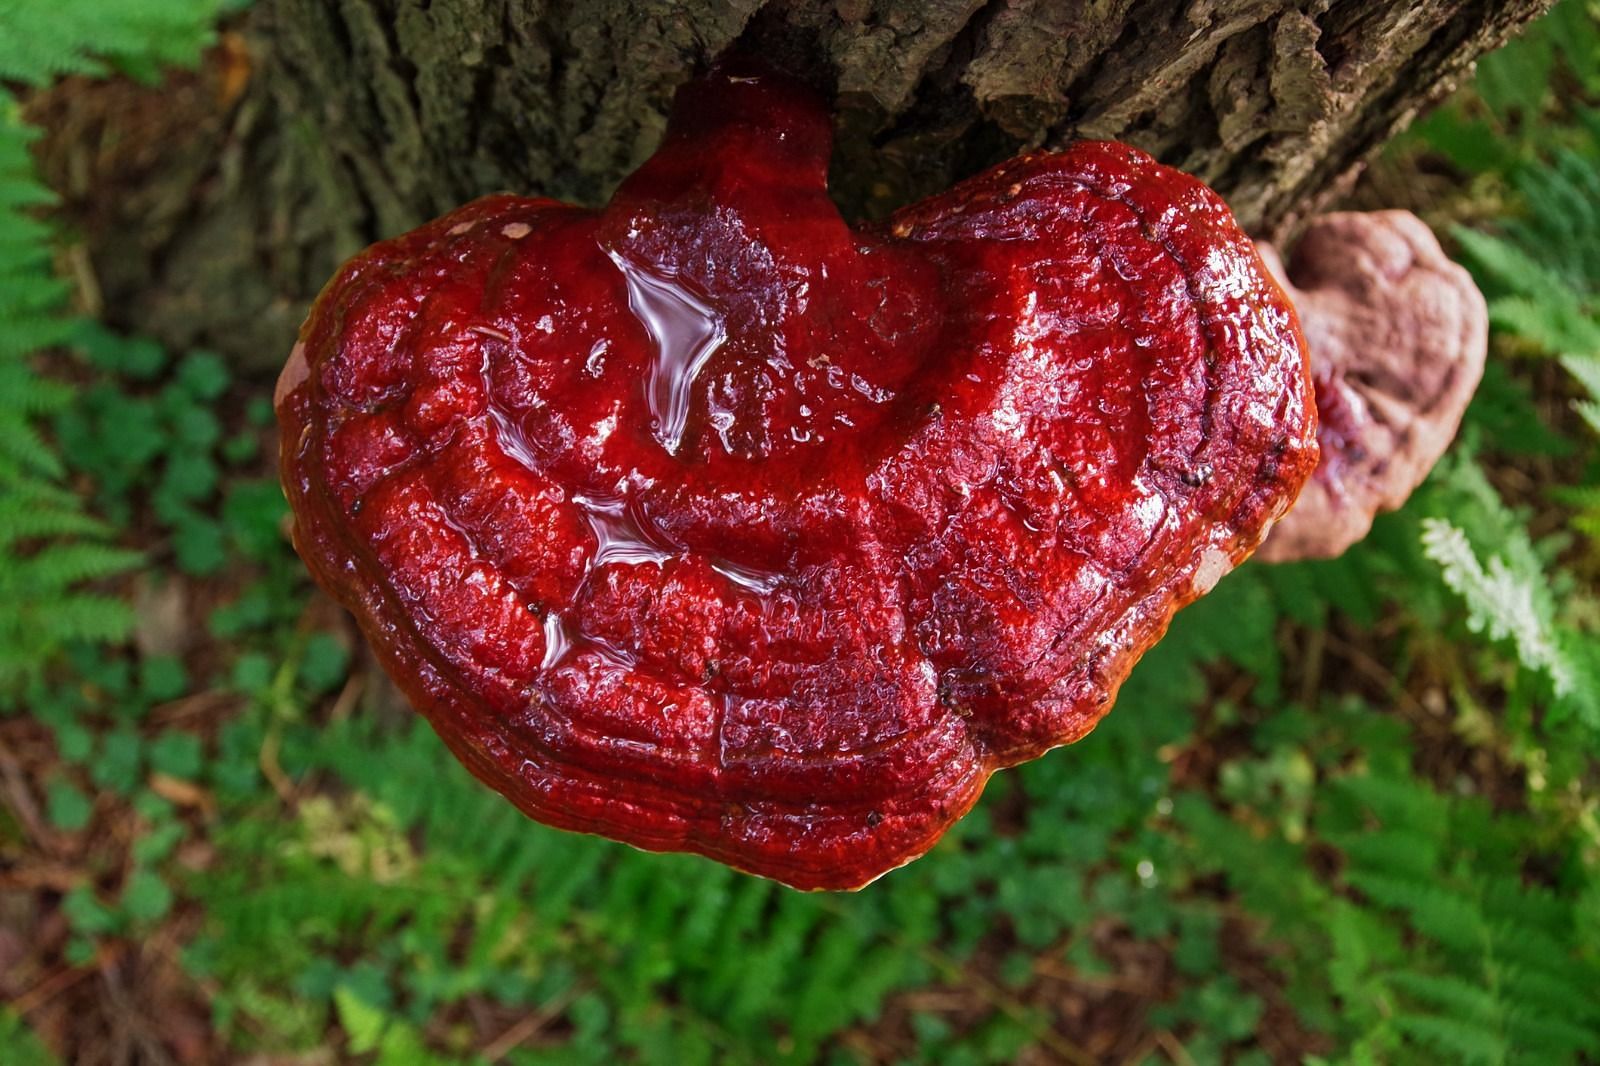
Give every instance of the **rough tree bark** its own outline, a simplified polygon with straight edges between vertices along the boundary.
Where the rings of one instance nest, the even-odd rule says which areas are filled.
[[[1084,137],[1125,139],[1213,184],[1252,231],[1281,241],[1341,192],[1371,154],[1549,0],[565,0],[259,0],[239,29],[251,59],[243,92],[217,89],[239,81],[238,60],[134,113],[165,126],[162,154],[131,167],[115,152],[70,160],[47,147],[46,167],[73,196],[110,316],[178,345],[208,343],[263,369],[281,361],[308,300],[346,254],[490,190],[509,189],[596,203],[655,146],[672,90],[725,47],[749,47],[812,79],[839,101],[833,187],[847,214],[874,216],[1024,148]],[[128,114],[73,116],[70,106],[57,125],[81,138],[85,121],[112,135]]]

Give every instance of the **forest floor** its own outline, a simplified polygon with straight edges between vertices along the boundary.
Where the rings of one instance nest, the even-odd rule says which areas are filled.
[[[127,646],[82,645],[0,728],[0,1041],[71,1064],[716,1061],[1296,1063],[1364,1048],[1394,1062],[1521,1045],[1521,1019],[1561,1015],[1578,1031],[1546,1062],[1596,1054],[1600,1020],[1572,1002],[1592,992],[1600,933],[1594,724],[1564,706],[1515,631],[1498,632],[1419,546],[1426,519],[1448,520],[1556,600],[1530,607],[1551,633],[1594,633],[1600,560],[1583,497],[1554,490],[1593,485],[1598,466],[1580,378],[1528,336],[1503,328],[1461,446],[1414,502],[1338,563],[1246,566],[1185,615],[1139,669],[1096,736],[996,780],[976,813],[926,858],[858,894],[801,896],[688,857],[654,857],[523,822],[471,779],[417,721],[365,649],[350,619],[311,587],[291,550],[276,475],[271,372],[110,337],[47,364],[80,398],[53,426],[75,484],[148,564],[104,586],[138,617]],[[1514,168],[1552,148],[1528,140],[1529,105],[1469,91],[1377,162],[1350,198],[1356,208],[1410,207],[1446,236],[1462,225],[1492,229],[1519,212]],[[122,83],[69,83],[34,102],[32,113],[57,129],[41,158],[80,240],[114,221],[96,207],[117,192],[81,176],[139,172],[192,134],[189,108],[240,74],[227,43],[204,70],[153,90]],[[88,315],[119,320],[71,242],[59,257]],[[97,115],[148,109],[148,141],[99,144]],[[1456,148],[1481,122],[1509,145],[1506,159],[1467,163]],[[1567,115],[1559,148],[1579,143],[1586,118]],[[1518,940],[1560,958],[1521,961]]]

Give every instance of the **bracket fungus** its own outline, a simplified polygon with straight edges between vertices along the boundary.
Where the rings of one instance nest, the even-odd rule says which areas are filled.
[[[537,820],[654,849],[694,851],[800,888],[854,888],[923,853],[973,804],[990,773],[1084,736],[1107,711],[1124,676],[1178,610],[1251,552],[1317,463],[1312,386],[1295,313],[1218,196],[1123,144],[1089,143],[1014,159],[875,225],[851,229],[826,194],[830,116],[811,92],[783,79],[722,70],[682,89],[664,143],[599,212],[510,194],[483,198],[350,260],[316,301],[281,385],[282,462],[298,548],[317,580],[354,614],[390,674],[468,768]]]
[[[1258,556],[1269,561],[1335,557],[1367,535],[1376,513],[1397,509],[1420,484],[1451,442],[1484,369],[1488,332],[1487,304],[1466,270],[1448,259],[1427,225],[1407,211],[1329,214],[1314,222],[1297,247],[1288,271],[1272,245],[1261,245],[1260,254],[1296,305],[1310,355],[1319,417],[1320,463],[1292,510],[1271,531]]]

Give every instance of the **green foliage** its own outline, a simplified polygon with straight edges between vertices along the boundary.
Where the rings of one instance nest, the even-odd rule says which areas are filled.
[[[0,604],[0,707],[11,702],[64,645],[78,641],[115,641],[129,633],[134,620],[125,603],[85,590],[97,581],[136,566],[140,555],[110,546],[111,531],[87,515],[77,496],[61,487],[64,466],[38,429],[38,416],[67,410],[75,397],[71,388],[37,375],[30,362],[37,351],[69,342],[83,327],[62,311],[68,289],[52,272],[51,232],[35,215],[53,199],[34,173],[29,146],[38,134],[23,123],[17,98],[0,89]],[[215,18],[230,5],[222,0],[105,0],[91,4],[66,4],[44,0],[16,0],[0,7],[0,81],[38,87],[61,72],[101,73],[107,58],[122,70],[151,76],[161,65],[192,61],[212,35]]]
[[[219,13],[245,6],[238,0],[96,0],[92,3],[62,3],[57,0],[10,0],[0,11],[0,79],[38,85],[64,74],[105,74],[112,68],[150,80],[164,66],[188,64],[212,38],[215,21]]]
[[[208,352],[193,352],[174,362],[158,347],[91,329],[80,334],[82,350],[101,375],[99,381],[84,390],[70,409],[56,415],[53,426],[65,461],[94,480],[96,509],[121,526],[151,518],[163,532],[179,572],[201,577],[217,574],[237,546],[248,556],[270,555],[277,547],[276,523],[284,511],[281,494],[272,478],[224,481],[225,475],[256,459],[256,450],[224,436],[222,396],[232,377],[220,358]]]
[[[1600,60],[1600,20],[1586,2],[1567,0],[1519,46],[1486,58],[1479,82],[1482,106],[1489,114],[1477,120],[1487,141],[1504,146],[1494,175],[1512,197],[1517,209],[1491,232],[1460,226],[1453,231],[1488,296],[1492,323],[1520,353],[1555,359],[1567,370],[1579,395],[1571,404],[1591,433],[1600,433]],[[1583,482],[1556,490],[1557,499],[1575,509],[1574,529],[1600,546],[1600,473],[1591,465]],[[1462,121],[1463,108],[1447,109],[1428,126],[1431,144],[1449,150],[1455,139],[1437,136]],[[1553,69],[1587,90],[1588,97],[1557,98],[1551,89]]]
[[[1230,817],[1198,796],[1186,797],[1176,813],[1201,868],[1224,874],[1254,912],[1266,918],[1268,935],[1283,947],[1278,962],[1302,996],[1301,1009],[1326,1020],[1353,1061],[1397,1063],[1438,1061],[1563,1062],[1600,1051],[1600,1003],[1588,992],[1600,982],[1600,941],[1583,921],[1581,899],[1560,882],[1529,881],[1527,866],[1542,862],[1561,870],[1577,857],[1573,835],[1544,838],[1532,820],[1495,812],[1482,797],[1443,794],[1413,776],[1403,733],[1375,734],[1365,728],[1366,709],[1349,704],[1303,720],[1293,749],[1316,761],[1322,781],[1315,791],[1310,834],[1303,842],[1248,826],[1246,806]],[[1312,867],[1316,848],[1336,849],[1341,858],[1332,879]]]
[[[105,59],[120,70],[150,79],[161,65],[192,61],[211,37],[217,13],[232,5],[220,0],[110,0],[76,4],[16,0],[0,6],[0,132],[0,605],[0,710],[37,695],[45,668],[69,647],[123,640],[134,626],[134,613],[126,601],[94,590],[97,582],[136,566],[144,556],[115,546],[115,530],[89,514],[78,494],[65,485],[67,468],[40,429],[40,419],[70,411],[78,398],[73,387],[41,376],[34,367],[38,352],[70,343],[87,328],[64,310],[69,288],[53,273],[54,233],[38,216],[54,199],[35,174],[30,147],[39,134],[25,124],[13,86],[38,87],[60,72],[100,73]],[[140,866],[126,880],[119,906],[108,908],[85,889],[73,892],[63,906],[80,936],[68,950],[71,961],[86,961],[90,947],[83,935],[144,927],[164,915],[173,895],[165,879]],[[89,825],[94,802],[78,784],[60,776],[48,783],[47,817],[60,831],[77,832]],[[7,1061],[30,1066],[54,1061],[13,1014],[0,1011],[0,1045]],[[61,751],[85,762],[99,744],[71,710],[57,710]],[[140,841],[151,862],[162,857],[162,849]],[[115,751],[115,734],[107,734],[104,751]]]
[[[107,527],[86,515],[77,496],[61,486],[64,467],[36,428],[38,416],[63,409],[72,396],[70,389],[35,375],[26,359],[35,348],[66,341],[73,325],[58,313],[65,289],[51,274],[48,232],[29,212],[50,198],[34,179],[27,147],[34,134],[20,123],[16,102],[0,93],[0,601],[8,606],[0,615],[0,704],[14,694],[48,656],[70,641],[118,639],[129,630],[133,618],[124,603],[80,589],[86,583],[128,569],[139,556],[109,546]]]
[[[1509,642],[1521,667],[1548,680],[1552,690],[1552,725],[1572,714],[1588,731],[1587,747],[1591,752],[1600,747],[1600,679],[1585,651],[1594,638],[1573,619],[1592,619],[1594,601],[1575,587],[1571,578],[1550,568],[1527,534],[1525,521],[1506,507],[1474,462],[1459,454],[1441,464],[1423,501],[1431,510],[1454,517],[1426,517],[1421,520],[1423,553],[1438,566],[1444,583],[1464,599],[1468,628],[1493,640]],[[1496,553],[1483,562],[1474,548],[1473,538],[1456,523],[1469,525],[1479,543],[1496,545]]]
[[[1563,0],[1511,45],[1480,58],[1472,91],[1457,94],[1456,98],[1419,122],[1401,147],[1423,144],[1447,156],[1470,176],[1496,183],[1531,155],[1582,137],[1585,120],[1559,111],[1567,101],[1600,98],[1600,19],[1591,0]]]
[[[410,1040],[452,1000],[484,996],[508,1010],[558,1006],[574,1028],[510,1062],[813,1061],[841,1029],[873,1019],[895,993],[940,981],[963,982],[980,947],[999,938],[1017,945],[1017,981],[1028,983],[1033,955],[1062,957],[1090,975],[1099,965],[1092,935],[1109,924],[1175,953],[1182,988],[1151,1020],[1180,1034],[1196,1062],[1250,1054],[1265,1006],[1223,963],[1224,911],[1199,884],[1223,876],[1260,930],[1302,1021],[1360,1059],[1420,1063],[1451,1056],[1450,1040],[1543,1062],[1568,1061],[1590,1047],[1593,1007],[1581,1008],[1600,956],[1600,922],[1583,923],[1579,887],[1593,883],[1576,828],[1494,814],[1482,800],[1448,794],[1417,775],[1406,725],[1357,699],[1310,711],[1279,705],[1282,627],[1310,589],[1339,587],[1353,571],[1347,562],[1238,572],[1177,622],[1127,683],[1118,712],[1079,745],[994,780],[984,804],[927,858],[853,896],[801,896],[687,856],[657,856],[532,825],[467,775],[420,722],[395,732],[359,715],[330,727],[273,714],[279,677],[308,694],[324,682],[301,664],[264,677],[256,708],[228,742],[251,752],[275,735],[290,779],[339,783],[303,802],[287,821],[253,769],[226,790],[220,861],[190,886],[209,918],[187,958],[196,974],[219,983],[218,1020],[249,1048],[267,1023],[281,1047],[313,1048],[336,1021],[354,1049]],[[936,1015],[917,1016],[918,1062],[1010,1062],[1022,1047],[1050,1045],[1050,1027],[995,987],[986,1023],[953,1030]],[[1248,737],[1247,751],[1219,768],[1220,811],[1204,790],[1172,787],[1170,752],[1226,744],[1225,737]],[[1250,664],[1245,702],[1202,713],[1214,663]],[[472,1061],[463,1031],[431,1028],[427,1046]],[[1425,568],[1408,577],[1369,557],[1364,565],[1414,589],[1439,577]],[[1566,880],[1528,888],[1520,868],[1526,863],[1570,872]]]
[[[1581,3],[1565,0],[1546,28],[1484,64],[1480,95],[1430,121],[1420,134],[1513,204],[1513,215],[1458,237],[1493,302],[1497,349],[1460,445],[1402,512],[1380,518],[1370,539],[1336,562],[1243,568],[1182,614],[1125,685],[1116,710],[1087,740],[994,779],[981,805],[925,858],[853,895],[801,895],[689,856],[659,856],[534,825],[470,777],[422,722],[390,703],[346,632],[317,607],[281,531],[285,505],[259,451],[271,419],[266,382],[237,382],[214,355],[172,353],[62,317],[47,231],[30,212],[46,202],[14,145],[0,190],[0,500],[0,603],[80,604],[77,630],[0,622],[0,670],[14,647],[13,682],[60,756],[40,785],[45,819],[76,840],[113,821],[135,827],[114,861],[64,896],[68,963],[87,963],[107,943],[196,928],[181,954],[234,1058],[334,1054],[374,1063],[571,1063],[850,1062],[888,1040],[898,1061],[931,1065],[1093,1060],[1055,1005],[1118,996],[1133,956],[1164,977],[1126,1004],[1176,1061],[1258,1063],[1283,1057],[1285,1019],[1332,1062],[1593,1061],[1600,1056],[1600,827],[1595,824],[1600,678],[1590,512],[1597,515],[1595,290],[1594,125],[1587,111],[1547,90],[1550,80],[1600,91],[1599,32]],[[139,73],[189,37],[157,28],[205,6],[116,0],[98,40],[71,11],[42,32],[55,58],[18,48],[0,23],[0,74],[89,69],[97,56]],[[151,584],[188,590],[207,612],[193,654],[145,656],[84,642],[125,628],[127,605],[72,590],[129,562],[106,546],[119,535],[145,546]],[[48,344],[80,352],[89,381],[71,391],[32,374],[26,357]],[[1554,497],[1502,494],[1523,462],[1557,464],[1569,481]],[[1555,358],[1579,406],[1548,418],[1549,382],[1529,372]],[[0,1047],[26,1063],[35,1045],[18,1019],[0,1012]],[[205,817],[177,809],[169,796],[204,795]],[[28,666],[59,650],[64,668],[45,678]],[[0,19],[40,21],[44,6],[12,6]],[[90,486],[93,520],[65,484]]]
[[[1553,681],[1558,695],[1569,695],[1575,686],[1571,669],[1563,659],[1554,630],[1554,608],[1540,568],[1513,569],[1498,554],[1490,559],[1487,568],[1480,563],[1465,533],[1445,519],[1424,519],[1423,546],[1428,557],[1440,565],[1445,582],[1465,599],[1469,611],[1468,624],[1476,632],[1487,632],[1493,640],[1512,639],[1524,666],[1547,673]]]
[[[56,1066],[58,1061],[37,1039],[22,1020],[8,1008],[0,1007],[0,1046],[6,1049],[8,1060],[14,1066]]]

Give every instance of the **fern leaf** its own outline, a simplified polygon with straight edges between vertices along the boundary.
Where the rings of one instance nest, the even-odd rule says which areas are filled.
[[[55,204],[58,198],[51,190],[35,181],[19,176],[19,167],[7,168],[5,164],[4,153],[0,150],[0,210],[7,211],[43,207]],[[8,169],[13,172],[7,174]]]
[[[1577,968],[1570,965],[1558,973],[1522,967],[1509,968],[1500,976],[1509,1000],[1517,1005],[1511,1015],[1529,1019],[1538,1019],[1540,1024],[1548,1024],[1549,1020],[1562,1020],[1582,1027],[1579,1031],[1587,1034],[1591,1043],[1577,1043],[1578,1047],[1591,1047],[1600,1029],[1595,1025],[1600,1018],[1600,1008],[1593,995],[1595,975],[1571,972]]]
[[[64,300],[68,292],[68,286],[62,280],[45,274],[13,271],[8,275],[0,274],[0,316],[16,316],[54,309]]]
[[[1410,970],[1387,974],[1385,979],[1388,983],[1411,998],[1455,1018],[1472,1018],[1479,1024],[1498,1029],[1503,1006],[1493,993],[1458,976],[1431,974]]]
[[[82,582],[103,578],[132,569],[144,560],[143,553],[90,542],[53,543],[23,560],[18,568],[19,576],[24,587],[31,586],[45,592],[59,591]]]
[[[1560,360],[1563,366],[1589,392],[1589,397],[1575,402],[1574,407],[1595,433],[1600,433],[1600,354],[1565,355]],[[1597,336],[1593,351],[1600,352],[1600,323],[1595,326]]]
[[[130,605],[120,598],[93,594],[74,594],[55,601],[37,606],[31,613],[31,618],[54,643],[88,642],[97,643],[112,643],[126,639],[132,631],[136,620]]]
[[[1397,779],[1377,774],[1353,774],[1338,778],[1338,788],[1354,797],[1394,832],[1442,838],[1449,824],[1450,811],[1447,802],[1426,785],[1411,779]]]
[[[1446,585],[1462,597],[1468,609],[1468,625],[1474,632],[1485,632],[1491,639],[1512,641],[1522,662],[1531,669],[1544,672],[1551,678],[1559,695],[1570,693],[1573,682],[1572,671],[1560,652],[1547,585],[1542,574],[1513,569],[1498,555],[1491,557],[1487,567],[1480,563],[1463,531],[1445,519],[1424,518],[1422,540],[1425,555],[1439,566]]]
[[[64,344],[71,336],[72,328],[70,320],[52,315],[31,314],[5,320],[5,332],[0,335],[0,359],[18,359],[42,348]]]
[[[1420,830],[1397,828],[1380,832],[1332,838],[1349,860],[1359,868],[1387,871],[1397,875],[1424,878],[1432,875],[1437,866],[1443,841],[1436,835]]]
[[[1438,884],[1410,880],[1372,871],[1352,870],[1345,875],[1348,882],[1379,904],[1405,912],[1419,931],[1449,947],[1468,954],[1481,952],[1490,939],[1490,929],[1476,903]]]
[[[1481,271],[1513,293],[1535,297],[1551,290],[1565,290],[1564,279],[1517,245],[1502,238],[1465,227],[1456,227],[1451,232],[1470,260],[1477,264]]]
[[[17,413],[8,418],[0,411],[0,462],[15,470],[55,478],[60,477],[64,470],[59,459],[32,424]]]
[[[1600,349],[1600,328],[1581,306],[1575,296],[1555,287],[1532,297],[1519,295],[1497,298],[1489,304],[1491,322],[1498,328],[1529,341],[1548,352],[1556,353],[1573,351],[1584,352]]]
[[[1417,1014],[1400,1014],[1391,1021],[1394,1027],[1417,1042],[1444,1054],[1448,1058],[1444,1061],[1479,1063],[1498,1063],[1504,1061],[1510,1050],[1504,1038],[1497,1032],[1473,1021],[1458,1017],[1446,1017]]]
[[[210,38],[216,16],[230,5],[222,0],[167,0],[162,4],[143,0],[99,0],[93,5],[60,4],[54,0],[12,0],[0,10],[0,78],[38,85],[66,73],[104,74],[104,56],[142,73],[157,65],[178,65],[192,62]]]

